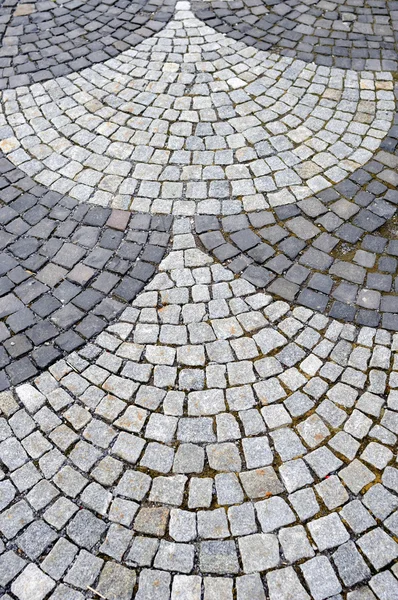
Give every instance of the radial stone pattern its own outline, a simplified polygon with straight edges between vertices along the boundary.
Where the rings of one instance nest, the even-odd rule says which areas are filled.
[[[217,0],[192,2],[111,0],[22,2],[3,0],[0,7],[0,493],[0,597],[9,600],[398,600],[398,242],[397,238],[398,126],[395,80],[398,3],[393,2]]]

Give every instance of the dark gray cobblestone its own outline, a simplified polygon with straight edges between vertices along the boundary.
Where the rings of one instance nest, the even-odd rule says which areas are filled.
[[[192,4],[196,16],[214,29],[248,45],[264,50],[274,50],[284,55],[326,66],[335,66],[339,68],[360,70],[369,69],[395,70],[397,66],[396,42],[398,29],[397,14],[397,3],[384,1],[368,2],[352,2],[348,1],[318,2],[291,0],[284,2],[277,0],[195,0]]]
[[[8,0],[2,3],[2,12],[0,18],[0,37],[2,44],[0,51],[0,89],[12,88],[39,82],[65,75],[104,61],[135,45],[163,28],[174,13],[175,0],[86,0],[71,0],[64,2],[57,0],[37,0],[33,2],[24,2],[16,0]]]
[[[296,203],[234,217],[196,216],[195,227],[203,247],[249,281],[288,301],[293,301],[342,320],[375,327],[379,325],[394,331],[398,328],[398,290],[397,267],[398,246],[393,238],[396,233],[396,208],[398,197],[395,183],[398,165],[398,130],[395,122],[379,150],[368,163],[337,185]]]
[[[123,311],[126,302],[131,302],[153,275],[166,250],[172,218],[167,216],[153,216],[84,204],[38,185],[3,157],[0,161],[0,221],[1,225],[0,238],[0,338],[0,386],[3,390],[11,384],[15,385],[33,376],[66,353],[79,347],[87,340],[99,333]]]

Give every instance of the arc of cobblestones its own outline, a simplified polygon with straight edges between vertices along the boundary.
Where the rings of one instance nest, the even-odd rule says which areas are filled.
[[[361,74],[317,67],[253,50],[214,33],[181,10],[162,32],[114,60],[67,78],[3,94],[4,123],[2,147],[10,159],[39,183],[58,193],[69,194],[74,200],[156,213],[225,215],[221,220],[197,216],[197,230],[205,247],[251,281],[288,300],[328,312],[331,316],[372,326],[381,325],[394,331],[397,327],[395,287],[396,249],[393,241],[367,235],[383,227],[395,215],[396,155],[395,97],[392,77],[389,73]],[[161,58],[146,82],[142,77],[152,57]],[[207,58],[207,42],[220,60],[198,62],[199,57]],[[183,54],[192,39],[194,52]],[[387,247],[390,257],[381,256]],[[18,126],[13,124],[18,109]]]
[[[276,207],[273,211],[259,203],[256,211],[237,216],[218,217],[196,216],[196,230],[204,247],[225,263],[235,272],[240,272],[251,282],[286,300],[293,301],[343,320],[370,326],[381,325],[395,332],[397,328],[396,279],[396,258],[397,246],[394,237],[395,227],[397,166],[395,125],[380,150],[365,166],[337,185],[294,204]]]
[[[338,597],[359,585],[363,594],[396,587],[396,523],[398,492],[394,450],[397,442],[395,353],[397,341],[388,331],[343,324],[305,308],[292,308],[285,302],[274,300],[197,250],[187,219],[176,222],[173,250],[160,265],[160,272],[115,323],[90,344],[61,360],[32,382],[0,395],[3,418],[0,457],[4,467],[0,529],[6,545],[0,558],[0,585],[22,600],[30,588],[52,593],[51,598],[86,598],[90,588],[109,598],[178,598],[183,593],[194,599],[206,598],[244,599],[251,594],[272,599]]]
[[[256,51],[216,33],[191,16],[190,11],[177,11],[174,20],[156,35],[112,60],[77,74],[40,85],[2,92],[4,135],[1,147],[11,161],[41,184],[77,199],[120,208],[184,214],[228,212],[228,199],[266,193],[272,207],[293,203],[338,183],[369,160],[389,130],[395,109],[392,76],[387,72],[363,74],[308,65],[304,62]],[[104,176],[103,171],[112,159],[121,162],[117,171]],[[219,60],[204,61],[204,53],[210,43]],[[151,201],[160,193],[161,202]],[[207,205],[213,197],[216,201],[212,207]]]
[[[156,266],[164,256],[168,242],[172,217],[137,214],[94,206],[86,203],[80,204],[72,198],[49,190],[38,185],[4,158],[0,160],[1,177],[0,181],[0,196],[5,204],[0,210],[0,221],[2,225],[0,262],[1,268],[1,288],[0,313],[1,317],[0,386],[2,390],[29,379],[63,355],[79,347],[106,327],[124,310],[126,303],[131,301],[144,287],[146,282],[153,276]]]
[[[40,0],[29,2],[14,0],[6,0],[2,5],[2,13],[0,25],[0,40],[2,44],[0,51],[0,89],[7,89],[44,81],[75,72],[113,57],[127,48],[134,46],[161,29],[173,15],[176,0],[107,0],[89,0],[85,2],[78,0],[63,2],[59,0]]]
[[[293,57],[325,66],[335,66],[342,69],[369,70],[377,71],[383,69],[395,71],[397,67],[396,43],[398,27],[396,15],[396,2],[335,2],[315,3],[307,0],[299,3],[295,0],[280,2],[273,0],[238,0],[234,1],[212,0],[195,0],[192,4],[196,16],[215,29],[235,39],[262,50],[272,49],[285,56]]]

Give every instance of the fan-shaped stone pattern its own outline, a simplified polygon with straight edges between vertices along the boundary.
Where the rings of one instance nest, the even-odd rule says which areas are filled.
[[[137,598],[178,599],[181,589],[192,591],[194,599],[209,598],[209,589],[228,600],[247,598],[248,590],[275,600],[292,597],[318,599],[363,587],[363,593],[388,585],[394,590],[398,545],[394,540],[398,502],[397,471],[393,451],[397,443],[396,400],[395,386],[397,337],[384,330],[342,324],[306,308],[290,308],[288,303],[274,300],[197,250],[186,219],[175,226],[174,251],[160,264],[160,272],[115,323],[85,347],[61,360],[32,382],[0,395],[0,407],[7,420],[1,423],[0,458],[4,466],[0,530],[5,544],[0,550],[1,586],[23,600],[22,590],[39,585],[61,597],[73,594],[81,600],[89,586],[106,596],[128,599],[135,589]]]
[[[6,91],[2,93],[3,139],[0,145],[11,161],[41,184],[82,201],[152,212],[172,212],[176,214],[237,214],[256,193],[265,194],[272,206],[293,203],[341,181],[371,158],[390,128],[395,110],[392,75],[388,72],[358,73],[323,67],[249,48],[215,32],[193,17],[189,11],[177,11],[174,20],[151,39],[105,63],[72,75],[39,85]],[[103,173],[113,159],[121,161],[118,174]],[[219,60],[207,61],[204,57],[210,43]]]
[[[30,378],[62,355],[78,347],[105,328],[143,288],[145,284],[153,275],[166,250],[172,217],[143,215],[78,203],[72,198],[47,190],[15,168],[6,158],[0,161],[0,238],[1,242],[0,265],[1,366],[0,385],[2,389]]]
[[[395,70],[397,66],[396,44],[398,25],[395,9],[392,2],[367,2],[363,0],[353,3],[339,0],[330,2],[318,2],[290,0],[283,2],[276,0],[234,0],[230,1],[210,0],[196,0],[191,4],[196,16],[215,29],[235,39],[262,50],[273,50],[286,56],[295,57],[321,65],[358,70]],[[212,55],[211,50],[208,55],[209,60]]]
[[[187,11],[177,11],[176,18],[162,32],[112,61],[56,81],[4,93],[4,137],[1,145],[12,161],[56,193],[67,192],[75,200],[159,213],[192,214],[220,213],[227,215],[220,221],[198,217],[197,221],[202,243],[222,261],[233,258],[230,268],[280,296],[320,310],[330,310],[331,316],[375,326],[380,320],[379,309],[384,313],[383,326],[396,330],[394,282],[389,272],[394,272],[395,258],[378,260],[381,277],[371,272],[365,281],[366,268],[373,269],[375,258],[361,252],[373,249],[383,251],[387,244],[363,238],[365,233],[377,230],[394,214],[395,124],[387,134],[395,106],[392,76],[388,73],[366,73],[362,75],[312,65],[263,52],[255,52],[206,28]],[[365,244],[353,262],[338,262],[347,255],[347,245],[360,240]],[[197,61],[205,56],[205,42],[218,52],[219,61]],[[383,149],[376,161],[365,162],[380,145]],[[197,50],[194,66],[189,48]],[[156,65],[145,78],[145,67]],[[174,62],[177,48],[182,62]],[[392,242],[387,251],[395,252]],[[383,300],[380,292],[389,292]],[[366,167],[355,171],[362,162]],[[333,190],[326,189],[338,181]]]
[[[159,31],[170,19],[174,13],[175,0],[71,0],[64,2],[57,0],[38,0],[30,2],[13,2],[11,9],[8,1],[0,20],[0,30],[2,37],[2,46],[0,50],[0,89],[12,88],[46,80],[80,70],[108,59]]]

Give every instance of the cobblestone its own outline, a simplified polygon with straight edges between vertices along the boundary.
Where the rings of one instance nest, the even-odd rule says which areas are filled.
[[[3,3],[0,19],[0,150],[0,412],[0,583],[4,599],[77,600],[98,595],[111,600],[233,600],[327,600],[393,600],[397,592],[398,477],[395,458],[398,429],[397,336],[395,209],[398,160],[394,80],[396,67],[394,6],[380,3],[355,7],[342,3],[196,2],[39,3]]]

